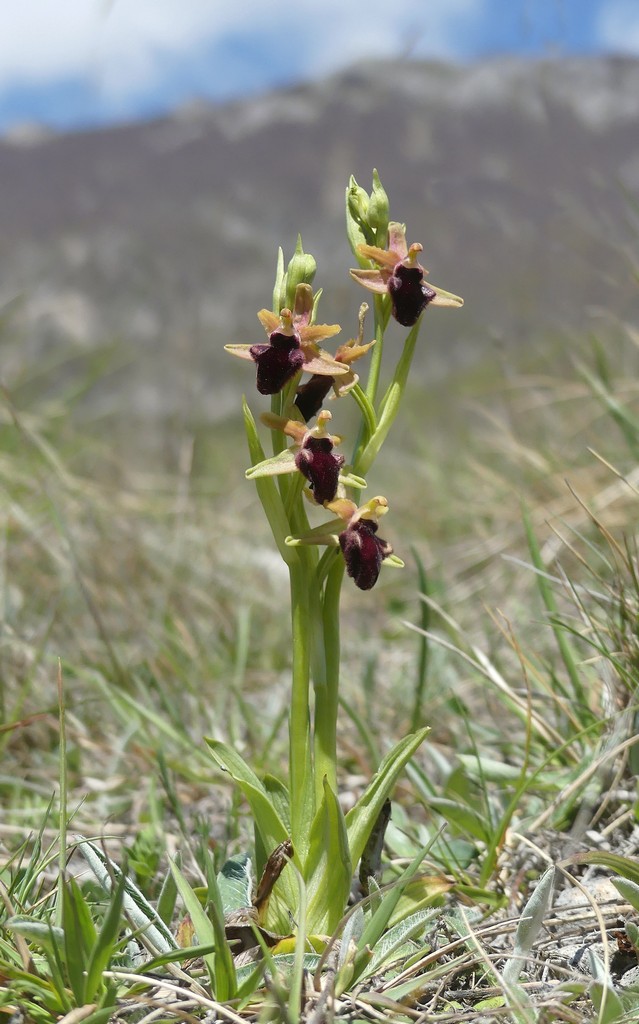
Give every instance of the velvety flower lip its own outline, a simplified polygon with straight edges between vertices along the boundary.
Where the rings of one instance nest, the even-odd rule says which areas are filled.
[[[418,265],[410,267],[400,262],[395,268],[387,283],[388,292],[391,296],[393,316],[403,326],[413,326],[427,305],[436,298],[437,292],[424,282],[424,270]]]
[[[318,413],[326,397],[332,388],[334,392],[334,397],[338,398],[348,393],[359,381],[359,375],[351,369],[352,364],[365,355],[375,343],[375,339],[368,343],[364,343],[364,320],[369,307],[363,302],[358,313],[359,327],[357,336],[340,345],[335,354],[335,360],[345,365],[347,371],[337,378],[315,374],[304,384],[298,387],[295,399],[295,404],[306,422]]]
[[[295,458],[295,463],[298,469],[308,480],[315,499],[320,505],[332,501],[336,496],[339,478],[339,472],[345,461],[345,456],[333,453],[333,440],[328,436],[314,436],[309,432]]]
[[[302,535],[286,538],[286,545],[291,546],[319,544],[340,547],[345,560],[347,572],[359,589],[370,590],[377,581],[382,563],[396,567],[403,567],[403,561],[396,556],[390,543],[377,536],[378,520],[389,510],[386,497],[377,496],[359,507],[350,499],[340,496],[325,505],[328,511],[333,512],[337,518],[319,526]]]
[[[378,498],[372,500],[378,504],[373,510],[368,509],[358,510],[351,518],[346,528],[339,536],[339,542],[345,560],[347,573],[354,581],[357,587],[362,590],[370,590],[377,581],[383,560],[392,554],[393,549],[390,543],[377,536],[378,526],[377,518],[388,510],[386,499]]]
[[[463,306],[463,299],[438,287],[427,285],[424,279],[428,272],[417,260],[423,249],[422,245],[418,243],[407,246],[403,225],[392,221],[389,225],[389,248],[385,249],[361,243],[357,248],[360,254],[378,265],[378,269],[350,269],[350,275],[361,285],[375,293],[390,295],[393,315],[402,326],[414,326],[427,305],[458,307]]]
[[[270,395],[278,393],[289,380],[303,367],[304,357],[297,332],[287,334],[282,330],[275,330],[269,336],[269,343],[252,345],[249,349],[250,355],[257,366],[257,390],[264,395]],[[289,311],[283,309],[282,320]]]
[[[349,373],[347,368],[319,346],[319,342],[336,334],[341,330],[340,325],[312,324],[313,294],[310,285],[300,284],[296,290],[294,310],[282,309],[279,316],[266,309],[259,310],[258,317],[268,336],[268,344],[234,344],[225,346],[226,351],[240,358],[251,360],[257,364],[257,387],[261,394],[276,394],[301,370],[319,375],[338,376]]]
[[[342,472],[346,458],[333,450],[343,439],[339,436],[328,432],[328,425],[332,417],[328,410],[322,410],[319,414],[315,426],[309,429],[300,421],[268,412],[262,414],[261,421],[271,429],[281,431],[293,440],[293,445],[249,468],[246,472],[247,479],[301,472],[310,485],[304,492],[311,503],[323,505],[339,500],[338,495],[344,495],[346,486],[360,489],[366,486],[366,481],[349,470]]]

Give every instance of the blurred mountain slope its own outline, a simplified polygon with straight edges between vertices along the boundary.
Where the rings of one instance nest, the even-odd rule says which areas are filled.
[[[453,314],[435,310],[427,313],[431,374],[481,357],[496,344],[514,357],[543,330],[584,330],[612,318],[635,318],[639,309],[632,259],[637,257],[637,216],[630,197],[639,197],[639,60],[591,58],[532,63],[501,59],[462,69],[433,63],[366,63],[322,82],[220,107],[194,104],[163,120],[65,136],[23,131],[0,141],[0,300],[13,302],[4,349],[5,380],[63,347],[82,352],[113,338],[131,354],[131,365],[99,399],[109,405],[127,400],[146,414],[187,405],[207,415],[224,416],[237,398],[221,385],[230,379],[246,381],[246,370],[222,354],[224,342],[263,340],[255,311],[270,302],[277,245],[290,256],[298,230],[320,264],[316,284],[325,288],[321,319],[340,321],[348,335],[355,331],[357,308],[364,295],[346,275],[353,260],[343,239],[343,196],[350,172],[368,189],[372,167],[377,167],[391,197],[391,216],[409,223],[409,241],[422,241],[433,282],[465,296],[465,310]]]

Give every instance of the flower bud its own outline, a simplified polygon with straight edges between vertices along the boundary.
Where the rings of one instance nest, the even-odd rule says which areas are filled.
[[[367,213],[367,223],[375,232],[376,238],[375,243],[378,247],[385,248],[388,240],[389,206],[388,196],[382,184],[376,169],[374,169],[372,190]]]
[[[369,226],[368,219],[369,197],[365,190],[358,185],[355,178],[351,176],[346,192],[346,222],[347,236],[354,255],[360,260],[358,249],[359,244],[373,244],[375,240],[374,234]]]
[[[367,218],[369,202],[369,197],[365,190],[357,183],[355,177],[351,176],[346,196],[347,200],[347,209],[353,218],[361,225],[367,223]]]
[[[289,263],[283,282],[284,300],[281,305],[294,309],[297,286],[301,284],[310,285],[314,278],[317,266],[315,259],[312,255],[303,252],[301,236],[298,236],[295,252]]]

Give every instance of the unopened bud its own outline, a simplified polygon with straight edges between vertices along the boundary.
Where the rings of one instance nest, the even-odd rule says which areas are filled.
[[[310,285],[315,277],[317,265],[314,257],[303,250],[301,236],[298,236],[297,246],[294,254],[289,263],[284,280],[285,291],[284,304],[292,308],[295,306],[295,298],[297,287],[301,284]]]
[[[386,248],[388,237],[389,203],[387,194],[380,180],[376,168],[373,172],[373,182],[371,195],[368,207],[367,217],[369,226],[376,232],[375,244],[381,248]]]
[[[346,192],[346,227],[348,240],[354,255],[361,264],[361,259],[358,248],[362,244],[374,244],[375,237],[368,224],[367,218],[369,205],[369,198],[365,190],[358,185],[355,178],[351,176]]]

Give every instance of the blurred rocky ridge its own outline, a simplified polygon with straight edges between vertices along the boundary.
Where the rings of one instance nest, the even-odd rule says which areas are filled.
[[[353,333],[362,292],[347,276],[352,260],[343,233],[343,194],[351,171],[367,189],[376,166],[391,197],[391,216],[409,223],[409,241],[422,241],[433,282],[466,297],[463,312],[428,311],[428,374],[441,374],[497,349],[513,358],[544,331],[600,330],[616,319],[636,318],[639,308],[633,260],[638,258],[636,200],[639,195],[639,60],[591,58],[536,62],[500,59],[464,68],[432,63],[369,63],[321,82],[223,106],[194,104],[163,120],[61,136],[26,129],[0,141],[0,303],[10,303],[3,316],[3,379],[10,385],[35,367],[54,366],[60,354],[81,355],[113,341],[124,365],[91,396],[94,409],[126,408],[145,416],[169,411],[220,419],[237,406],[239,388],[249,386],[250,368],[223,355],[223,343],[264,339],[255,311],[270,304],[277,245],[291,253],[298,230],[320,264],[315,284],[325,289],[320,318],[341,323],[347,336]]]

